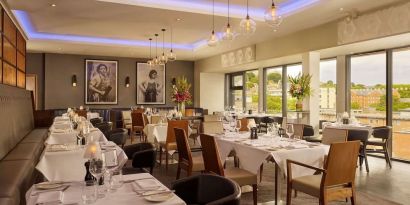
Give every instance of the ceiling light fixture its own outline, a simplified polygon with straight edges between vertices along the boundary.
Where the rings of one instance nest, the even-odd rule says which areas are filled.
[[[152,38],[149,38],[150,52],[149,61],[148,59],[147,63],[149,66],[153,66],[152,51],[152,45],[151,47],[152,43]]]
[[[217,45],[219,41],[219,39],[217,35],[215,33],[215,11],[214,0],[213,0],[212,9],[213,7],[212,20],[212,30],[211,35],[207,42],[208,46],[213,47]]]
[[[270,8],[268,8],[265,12],[265,22],[272,27],[276,28],[277,27],[281,24],[283,20],[281,16],[279,16],[277,11],[278,9],[275,4],[273,0],[272,0],[272,4]]]
[[[162,50],[162,56],[160,58],[160,63],[162,64],[166,64],[168,60],[166,55],[165,54],[165,45],[164,47],[165,43],[164,44],[165,40],[165,33],[166,29],[161,29],[161,30],[163,34]]]
[[[54,4],[50,4],[51,7],[56,7],[56,4],[52,3]]]
[[[224,31],[222,39],[225,40],[229,41],[234,39],[235,36],[233,31],[232,30],[230,23],[230,0],[228,0],[228,22],[225,28],[225,31]]]
[[[157,54],[157,49],[158,47],[157,46],[158,34],[155,34],[155,39],[156,37],[155,41],[156,39],[156,45],[155,43],[156,47],[156,54],[154,59],[153,60],[153,65],[159,65],[160,63],[160,61]]]
[[[240,31],[242,35],[249,36],[255,33],[256,29],[256,22],[252,19],[250,18],[249,13],[249,0],[247,0],[247,14],[245,18],[241,20],[240,25]]]
[[[170,33],[171,39],[171,48],[169,53],[168,54],[168,61],[175,61],[176,59],[176,55],[173,51],[173,28],[171,23]],[[178,19],[177,20],[178,22]]]

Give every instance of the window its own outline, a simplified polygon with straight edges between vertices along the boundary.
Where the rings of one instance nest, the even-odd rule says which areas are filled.
[[[230,100],[229,105],[236,109],[242,110],[243,106],[243,74],[241,73],[237,74],[231,74],[230,77],[230,90],[229,88],[230,96]]]
[[[393,124],[393,139],[392,137],[393,145],[393,157],[406,160],[410,160],[410,77],[410,47],[405,49],[394,50],[392,57],[393,66],[392,70],[393,86],[392,84],[393,91],[391,92],[393,101],[392,106],[392,115],[394,123]]]
[[[245,100],[246,104],[245,103],[246,109],[244,110],[247,110],[258,111],[259,93],[259,74],[258,70],[254,70],[252,71],[247,71],[245,74],[245,80],[246,84],[245,89],[246,96]]]
[[[320,99],[320,120],[332,121],[336,121],[336,59],[332,59],[328,60],[322,60],[320,63],[320,89],[319,93]]]
[[[282,116],[282,94],[283,96],[282,83],[283,79],[282,72],[282,67],[274,67],[272,68],[267,68],[266,70],[266,74],[265,78],[266,86],[265,90],[266,100],[265,104],[266,106],[266,112],[269,114],[273,114],[278,116]]]
[[[351,87],[350,91],[351,97],[350,107],[352,116],[355,116],[358,121],[364,123],[370,122],[370,126],[377,126],[386,125],[386,58],[386,52],[375,53],[351,57]]]
[[[302,66],[301,64],[298,64],[294,65],[289,65],[285,68],[287,68],[287,75],[290,76],[294,77],[302,73]],[[296,105],[297,99],[290,96],[289,91],[289,87],[290,89],[289,82],[286,90],[287,96],[287,107],[288,111],[295,111],[296,109]],[[296,113],[288,112],[287,115],[288,119],[295,119],[297,118]],[[285,79],[288,80],[288,78]]]

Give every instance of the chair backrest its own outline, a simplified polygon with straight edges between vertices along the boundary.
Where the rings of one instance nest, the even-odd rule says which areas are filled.
[[[280,117],[277,116],[273,117],[274,122],[278,123],[280,126],[283,122],[283,117]]]
[[[222,121],[204,121],[206,122],[202,122],[203,133],[206,134],[217,134],[222,133],[224,132],[223,125]]]
[[[383,141],[384,141],[388,140],[391,136],[392,132],[392,128],[389,126],[383,126],[379,127],[374,127],[373,130],[373,134],[372,132],[373,137],[383,139]]]
[[[99,123],[94,126],[99,129],[104,135],[104,136],[108,136],[108,132],[111,131],[112,127],[112,122],[101,122],[103,123]]]
[[[87,119],[87,110],[77,110],[76,112],[79,116],[84,117]]]
[[[150,124],[157,124],[161,121],[162,117],[163,116],[154,115],[152,117],[151,115],[151,120]]]
[[[166,144],[177,142],[176,141],[174,129],[175,128],[180,128],[184,130],[186,134],[187,132],[188,134],[188,128],[189,124],[188,120],[172,120],[168,121],[167,131]]]
[[[330,186],[343,184],[350,183],[354,184],[355,178],[358,155],[359,154],[360,142],[358,141],[350,141],[352,142],[335,143],[331,144],[328,157],[327,158],[325,166],[326,174],[325,178],[322,182],[324,186]]]
[[[301,138],[303,137],[304,125],[305,124],[293,124],[294,133],[293,133],[295,138]]]
[[[195,110],[196,109],[188,108],[186,109],[185,110],[185,116],[190,117],[194,116]]]
[[[184,130],[185,129],[178,128],[174,128],[175,135],[177,146],[178,155],[179,159],[179,162],[185,162],[192,165],[192,156],[190,147],[188,141],[188,139]]]
[[[94,126],[97,124],[104,122],[102,121],[104,120],[100,117],[98,118],[94,118],[90,119],[90,123]]]
[[[143,127],[145,126],[144,114],[142,113],[136,112],[132,112],[131,115],[132,122],[132,126],[136,126]]]
[[[220,159],[218,148],[214,137],[209,135],[204,134],[200,134],[200,139],[202,148],[202,152],[204,163],[205,171],[211,173],[213,173],[219,175],[224,176],[224,171]]]
[[[132,159],[132,167],[137,168],[153,167],[155,165],[156,161],[156,150],[153,144],[149,143],[137,143],[139,144],[135,144],[129,145],[124,147],[124,151],[129,159]]]
[[[330,128],[326,128],[323,130],[322,137],[322,144],[330,145],[333,143],[337,143],[346,142],[347,140],[348,131],[345,129]]]
[[[221,116],[217,115],[205,115],[203,116],[204,118],[204,122],[213,121],[221,121]]]
[[[307,125],[305,124],[303,128],[303,136],[314,136],[314,131],[313,126],[309,125]]]
[[[116,144],[120,146],[123,146],[126,142],[126,140],[128,136],[128,131],[127,129],[117,128],[119,129],[115,129],[108,132],[108,136],[106,136],[109,141],[113,141]]]
[[[368,141],[369,134],[369,130],[363,129],[349,129],[348,132],[348,141],[357,141],[355,140],[361,141],[364,146],[366,146]]]
[[[137,108],[133,110],[132,111],[132,112],[139,113],[144,113],[145,112],[144,108]]]
[[[247,118],[241,118],[243,119],[239,119],[238,122],[239,127],[239,131],[249,131],[248,124],[249,126],[249,121],[251,121]]]
[[[272,117],[266,116],[261,119],[261,123],[263,123],[267,124],[275,122],[274,118]]]

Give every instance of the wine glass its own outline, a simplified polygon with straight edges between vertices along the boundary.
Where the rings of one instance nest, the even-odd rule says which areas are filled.
[[[101,175],[102,177],[106,170],[106,169],[104,160],[100,158],[95,158],[90,160],[90,165],[89,169],[91,174],[96,178],[97,183],[98,185],[101,179]],[[99,194],[99,198],[105,197],[104,196],[104,194]],[[97,188],[97,192],[100,193],[98,189]]]
[[[292,138],[293,136],[294,131],[293,124],[288,124],[286,129],[286,133],[289,138]]]
[[[238,133],[242,125],[241,126],[241,121],[239,120],[235,121],[237,120],[234,120],[235,128],[235,132],[237,132]]]

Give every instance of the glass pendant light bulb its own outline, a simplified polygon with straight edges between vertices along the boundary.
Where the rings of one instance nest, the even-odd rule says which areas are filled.
[[[247,14],[245,19],[242,19],[239,26],[240,26],[240,31],[242,35],[248,36],[254,34],[256,30],[256,22],[252,19],[250,18],[248,10],[249,10],[249,1],[247,0]]]
[[[265,16],[264,14],[265,22],[272,27],[276,28],[277,27],[281,24],[283,20],[281,16],[277,15],[277,7],[275,5],[273,0],[272,1],[272,6],[265,11]]]
[[[212,31],[210,38],[209,37],[207,44],[208,42],[208,46],[213,47],[217,45],[219,41],[219,39],[217,35],[216,35],[214,31]]]
[[[231,27],[230,24],[230,1],[228,0],[228,22],[226,27],[225,27],[222,39],[225,40],[233,40],[235,36],[234,37],[234,32],[233,32]]]
[[[168,60],[166,55],[165,54],[164,42],[165,34],[166,29],[162,29],[163,35],[162,50],[163,51],[161,56],[160,56],[159,60],[161,64],[166,64]]]
[[[176,55],[173,51],[173,28],[171,24],[171,31],[170,29],[171,35],[171,46],[170,53],[169,51],[167,58],[168,56],[168,61],[175,61],[176,59]]]
[[[155,58],[153,60],[153,64],[155,65],[159,65],[160,63],[160,61],[157,54],[158,54],[157,50],[158,48],[157,44],[158,34],[155,34],[156,40],[156,45],[155,43],[156,47],[156,51]]]
[[[153,66],[152,53],[152,48],[151,44],[152,42],[152,38],[149,38],[150,44],[150,56],[148,61],[147,62],[148,66]]]

